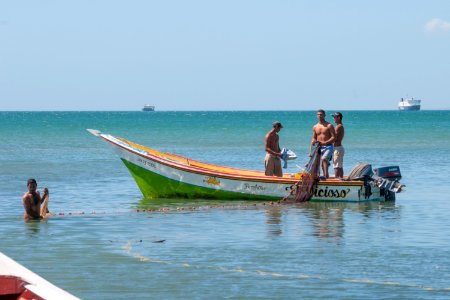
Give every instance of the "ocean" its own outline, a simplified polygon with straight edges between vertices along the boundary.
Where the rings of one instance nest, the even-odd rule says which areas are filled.
[[[285,111],[105,112],[0,112],[0,237],[0,251],[61,288],[83,299],[353,299],[450,299],[450,181],[445,174],[450,168],[450,111],[425,111],[415,112],[383,111],[342,111],[346,135],[343,143],[345,148],[344,169],[345,175],[359,162],[371,163],[373,167],[399,165],[407,189],[398,195],[395,202],[341,203],[311,203],[264,205],[260,202],[174,199],[144,199],[133,179],[121,161],[106,144],[85,130],[92,128],[157,149],[220,165],[263,170],[264,153],[263,140],[273,121],[281,121],[284,127],[280,133],[280,145],[295,151],[299,159],[290,163],[285,172],[294,173],[306,163],[313,126],[317,121],[315,111]],[[26,180],[35,177],[40,190],[47,186],[50,191],[49,210],[57,215],[42,221],[24,222],[21,198],[26,190]],[[142,212],[143,208],[158,211]],[[329,111],[327,120],[332,121]]]

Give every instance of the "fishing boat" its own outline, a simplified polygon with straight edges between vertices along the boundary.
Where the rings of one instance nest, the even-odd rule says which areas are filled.
[[[151,112],[155,111],[155,106],[146,104],[142,109],[142,111]]]
[[[26,268],[4,254],[0,252],[0,299],[16,299],[25,300],[29,299],[42,300],[73,300],[80,299],[57,287],[41,277]]]
[[[128,169],[145,198],[172,198],[246,200],[279,200],[293,195],[292,191],[298,187],[302,177],[302,173],[290,174],[284,174],[283,177],[266,176],[263,171],[241,169],[211,164],[170,153],[161,152],[109,134],[105,134],[95,129],[86,129],[92,134],[98,137],[110,145]],[[370,165],[360,168],[362,172],[352,172],[344,179],[329,178],[316,182],[313,187],[311,201],[330,201],[353,202],[377,200],[382,201],[395,199],[395,193],[400,192],[403,187],[398,181],[401,177],[399,166],[380,168],[373,172]]]
[[[408,99],[401,98],[400,103],[399,101],[398,107],[400,111],[419,111],[421,107],[421,100],[412,98],[406,98]]]

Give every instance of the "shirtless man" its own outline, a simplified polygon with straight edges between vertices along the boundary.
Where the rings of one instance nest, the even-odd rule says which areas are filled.
[[[334,142],[333,166],[334,167],[335,177],[338,178],[343,178],[344,173],[343,168],[343,158],[345,153],[345,149],[342,145],[342,141],[344,137],[344,127],[342,123],[342,113],[338,112],[337,112],[332,115],[334,119],[334,121],[336,125],[335,129],[336,133],[336,138]]]
[[[30,178],[27,183],[28,192],[23,195],[22,202],[23,206],[25,210],[24,217],[25,220],[36,219],[42,219],[41,212],[41,205],[48,196],[48,189],[46,188],[44,189],[44,193],[41,199],[40,193],[37,189],[37,184],[35,179]]]
[[[336,137],[336,134],[333,125],[325,120],[325,111],[321,109],[317,111],[317,115],[318,123],[313,126],[312,144],[319,143],[321,148],[321,163],[324,177],[329,179],[328,167],[333,154],[333,143]]]
[[[273,128],[266,134],[264,142],[265,142],[265,149],[266,153],[265,160],[265,176],[275,176],[282,177],[281,159],[282,153],[281,155],[281,150],[279,146],[279,138],[278,133],[283,127],[280,122],[277,121],[272,124]]]

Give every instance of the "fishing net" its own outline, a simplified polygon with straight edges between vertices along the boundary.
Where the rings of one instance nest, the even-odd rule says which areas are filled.
[[[295,202],[302,202],[310,200],[312,196],[313,192],[313,188],[314,184],[318,181],[319,168],[320,164],[320,147],[318,143],[311,146],[310,153],[310,159],[301,175],[301,180],[296,183],[296,187],[297,187],[294,199]]]

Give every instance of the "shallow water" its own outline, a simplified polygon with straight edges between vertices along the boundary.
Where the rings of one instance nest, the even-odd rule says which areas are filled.
[[[315,112],[157,112],[149,114],[134,112],[62,112],[45,113],[1,112],[0,117],[1,165],[0,184],[2,200],[0,224],[0,251],[62,288],[83,299],[164,298],[298,299],[302,298],[351,299],[448,299],[450,295],[450,255],[449,180],[441,174],[449,168],[450,132],[450,111],[393,112],[353,112],[344,112],[346,159],[346,172],[359,161],[369,161],[375,166],[400,165],[407,191],[397,195],[396,202],[352,203],[305,203],[290,205],[238,201],[196,201],[181,199],[144,199],[125,167],[104,143],[87,133],[86,128],[95,128],[152,147],[223,165],[261,169],[264,154],[262,146],[263,138],[273,120],[282,120],[281,144],[293,149],[300,158],[286,171],[296,172],[295,164],[303,165],[315,118]],[[21,202],[28,177],[36,177],[40,188],[48,186],[50,190],[50,211],[63,214],[38,222],[23,222]]]

